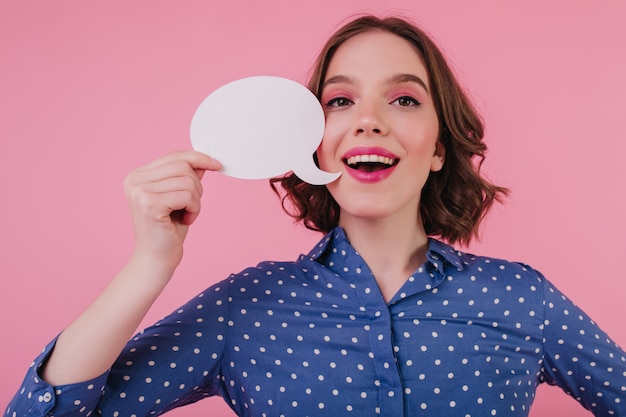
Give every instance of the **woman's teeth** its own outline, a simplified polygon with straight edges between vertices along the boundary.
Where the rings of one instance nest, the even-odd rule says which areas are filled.
[[[346,164],[353,166],[359,163],[378,163],[387,165],[391,166],[397,164],[398,160],[394,158],[391,158],[379,155],[371,154],[373,155],[358,155],[352,156],[346,159]]]

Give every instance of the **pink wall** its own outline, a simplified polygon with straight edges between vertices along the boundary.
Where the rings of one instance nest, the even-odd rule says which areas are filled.
[[[340,21],[358,11],[398,11],[424,25],[442,45],[487,121],[490,157],[484,168],[495,181],[514,189],[510,201],[490,215],[483,241],[470,249],[491,255],[528,262],[539,269],[589,313],[618,342],[626,346],[624,262],[626,155],[626,60],[624,51],[626,4],[619,0],[601,2],[542,1],[511,3],[477,0],[470,2],[399,0],[290,1],[286,0],[222,2],[198,1],[88,2],[0,2],[0,188],[1,192],[0,241],[0,323],[3,342],[0,346],[0,408],[4,408],[30,362],[42,346],[86,305],[125,261],[133,242],[121,184],[125,174],[132,168],[170,150],[189,148],[188,126],[195,108],[211,90],[230,80],[251,75],[279,75],[302,82],[321,44]],[[245,266],[267,258],[292,259],[318,237],[291,224],[265,182],[247,182],[216,175],[205,177],[204,214],[189,236],[186,257],[177,275],[146,321],[155,320],[209,284]],[[588,415],[557,389],[541,388],[532,416]],[[196,415],[201,409],[222,416],[231,415],[217,398],[174,412],[179,416]]]

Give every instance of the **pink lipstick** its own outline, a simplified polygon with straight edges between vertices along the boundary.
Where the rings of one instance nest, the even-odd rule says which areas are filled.
[[[351,149],[344,154],[343,161],[346,166],[346,172],[358,181],[368,183],[378,182],[388,177],[394,170],[399,160],[397,156],[384,148],[376,147],[357,147]]]

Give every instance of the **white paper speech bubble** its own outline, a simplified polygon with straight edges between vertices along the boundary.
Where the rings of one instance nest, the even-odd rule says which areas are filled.
[[[292,170],[300,179],[314,185],[328,184],[338,178],[342,173],[329,173],[321,170],[314,164],[313,155],[323,137],[325,125],[324,112],[316,97],[306,88],[297,82],[284,78],[269,76],[255,76],[234,81],[224,85],[213,92],[200,104],[192,119],[190,131],[193,148],[217,159],[223,166],[223,173],[233,177],[247,179],[261,179],[273,177]]]

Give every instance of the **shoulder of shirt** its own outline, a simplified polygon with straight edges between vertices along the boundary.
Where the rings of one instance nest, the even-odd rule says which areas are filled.
[[[431,238],[429,240],[429,251],[436,260],[438,254],[445,259],[448,267],[454,267],[458,271],[464,271],[469,272],[474,271],[483,273],[481,275],[495,274],[509,276],[517,279],[524,278],[529,278],[537,280],[541,282],[545,280],[542,274],[537,270],[531,266],[525,263],[517,261],[512,261],[500,258],[474,254],[470,252],[461,251],[444,242]]]

